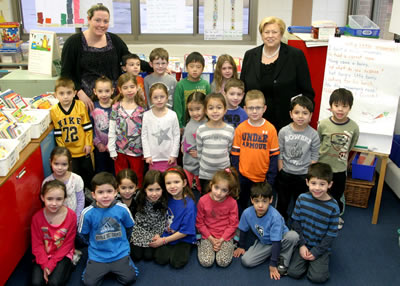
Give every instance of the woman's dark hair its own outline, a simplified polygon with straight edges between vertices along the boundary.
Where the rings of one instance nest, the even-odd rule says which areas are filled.
[[[142,212],[146,203],[147,197],[146,191],[147,187],[156,183],[160,186],[162,190],[162,194],[159,200],[153,206],[155,210],[159,209],[163,213],[165,213],[167,209],[167,205],[168,199],[163,177],[161,172],[157,170],[149,170],[145,175],[143,181],[143,188],[139,191],[137,196],[136,199],[137,208],[137,212]]]

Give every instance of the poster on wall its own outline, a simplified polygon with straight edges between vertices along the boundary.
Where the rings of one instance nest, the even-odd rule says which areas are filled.
[[[113,14],[113,9],[112,0],[35,0],[36,20],[38,25],[54,27],[60,27],[64,26],[71,27],[81,27],[87,24],[87,10],[93,5],[101,3],[109,9],[111,16]],[[113,16],[110,17],[110,27],[113,27]]]
[[[49,31],[31,30],[29,40],[30,45],[29,48],[29,53],[28,68],[29,72],[43,74],[53,76],[59,74],[60,70],[61,62],[60,64],[61,55],[56,33]]]
[[[356,146],[389,155],[397,115],[400,92],[400,82],[397,75],[400,68],[400,45],[392,41],[351,37],[331,37],[329,41],[326,62],[319,120],[329,117],[331,113],[329,109],[329,96],[336,88],[345,88],[351,91],[354,97],[354,103],[349,115],[360,127],[360,137]]]
[[[204,1],[204,40],[242,40],[243,32],[243,0],[232,0],[228,1],[220,0],[211,0],[207,1]]]

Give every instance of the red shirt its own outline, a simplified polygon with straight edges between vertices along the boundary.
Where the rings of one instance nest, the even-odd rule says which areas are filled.
[[[230,195],[222,202],[215,202],[210,196],[210,192],[200,198],[197,207],[196,227],[201,234],[203,239],[207,239],[211,235],[218,239],[223,237],[225,241],[231,240],[234,236],[239,223],[237,202]]]
[[[32,248],[32,252],[35,257],[36,263],[40,265],[43,270],[47,267],[52,273],[58,262],[62,260],[66,256],[71,259],[72,259],[75,250],[74,245],[77,227],[77,218],[75,212],[67,207],[68,211],[67,214],[63,222],[58,225],[53,225],[49,224],[44,215],[44,209],[40,210],[33,216],[31,224]]]

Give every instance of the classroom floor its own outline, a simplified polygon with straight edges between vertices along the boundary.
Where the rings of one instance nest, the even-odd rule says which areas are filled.
[[[332,277],[323,285],[347,286],[394,286],[400,285],[400,249],[397,231],[400,226],[400,201],[385,184],[382,200],[378,224],[373,226],[371,223],[373,206],[375,199],[375,190],[372,191],[367,209],[347,206],[344,216],[345,224],[334,244],[330,267]],[[273,281],[269,279],[268,261],[252,269],[245,268],[241,265],[240,260],[234,258],[232,264],[225,269],[215,266],[208,269],[201,267],[197,260],[197,250],[193,249],[189,263],[182,270],[176,270],[168,266],[160,266],[152,262],[141,262],[137,264],[140,272],[136,285],[172,285],[176,286],[181,285],[199,286],[210,285],[228,286],[245,285],[259,285],[263,284],[284,286],[295,285],[312,285],[306,278],[296,280],[289,277],[284,277],[279,281]],[[30,258],[27,254],[22,260],[6,284],[7,286],[16,285],[20,286],[29,285],[30,277]],[[85,259],[81,259],[68,284],[69,285],[80,285],[81,274],[85,265]],[[110,276],[102,285],[120,285]]]

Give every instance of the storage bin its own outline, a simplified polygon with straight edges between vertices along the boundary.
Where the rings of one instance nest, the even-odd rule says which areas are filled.
[[[375,176],[373,176],[372,182],[367,181],[354,179],[347,177],[345,191],[344,193],[345,197],[346,205],[364,208],[368,208],[368,202],[370,194],[372,188],[375,184]]]
[[[21,134],[16,138],[19,142],[17,149],[20,153],[29,143],[31,139],[30,130],[31,127],[30,124],[17,124],[18,128],[21,132]]]
[[[348,18],[348,26],[345,33],[349,34],[353,36],[367,37],[378,38],[379,36],[380,28],[372,21],[366,16],[364,15],[349,15]]]
[[[377,163],[377,159],[375,156],[374,163],[374,164],[370,166],[368,165],[363,165],[357,164],[358,159],[360,154],[358,152],[352,162],[352,178],[361,180],[372,181],[373,177],[374,177],[375,169]]]
[[[4,158],[0,158],[0,176],[6,176],[10,170],[16,163],[19,159],[19,153],[17,149],[17,147],[19,143],[19,141],[14,139],[0,139],[0,146],[3,146],[8,152],[8,153]]]
[[[394,135],[392,145],[391,151],[389,157],[397,166],[398,167],[400,167],[400,135]]]
[[[26,109],[22,112],[25,114],[34,117],[35,119],[33,122],[25,123],[18,122],[18,124],[23,125],[30,127],[30,135],[31,139],[38,139],[45,131],[48,127],[50,123],[51,119],[50,118],[50,112],[46,110],[32,110]],[[15,110],[9,109],[4,109],[3,111],[9,118],[13,118],[12,113]]]

